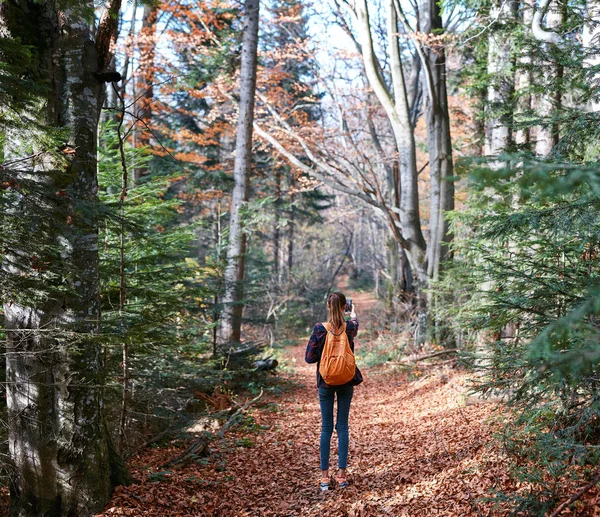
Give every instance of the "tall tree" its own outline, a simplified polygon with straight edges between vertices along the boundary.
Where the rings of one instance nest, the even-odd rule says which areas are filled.
[[[275,174],[275,190],[274,213],[273,244],[273,282],[277,288],[280,283],[280,261],[281,241],[280,224],[281,216],[282,194],[281,184],[282,178],[282,167],[276,167]]]
[[[427,314],[426,289],[430,281],[439,271],[439,261],[442,260],[444,244],[448,239],[447,225],[442,214],[453,207],[453,187],[448,180],[452,174],[452,155],[444,73],[442,64],[445,59],[434,57],[436,36],[432,34],[426,45],[416,27],[412,27],[398,0],[386,0],[386,27],[380,31],[379,19],[371,17],[367,0],[358,0],[354,2],[336,2],[340,25],[350,38],[360,55],[364,73],[375,98],[383,111],[394,140],[392,156],[387,155],[381,143],[377,128],[367,120],[372,145],[381,166],[373,167],[373,162],[369,160],[359,166],[333,149],[325,153],[317,150],[302,133],[294,129],[290,123],[271,106],[268,110],[280,128],[298,144],[306,155],[304,160],[296,153],[282,145],[281,137],[266,133],[258,123],[255,128],[257,133],[291,161],[293,165],[342,192],[352,194],[383,211],[391,231],[398,244],[404,248],[411,270],[412,285],[416,288],[420,310],[419,341],[425,337],[425,322]],[[430,233],[434,234],[432,251],[423,235],[420,208],[415,133],[420,94],[419,69],[425,68],[430,102],[430,122],[434,161],[432,168],[434,191]],[[347,151],[356,152],[362,162],[366,156],[358,150],[365,142],[355,140],[349,131],[344,108],[339,105],[341,132],[337,138],[347,138]],[[425,27],[435,33],[441,24],[438,11],[433,6]],[[411,36],[416,53],[407,61],[408,51],[403,35]],[[381,183],[380,173],[385,173],[387,187]],[[424,48],[432,45],[429,60]],[[308,168],[302,163],[310,160],[314,166]],[[344,12],[349,12],[353,21],[346,20]],[[380,54],[376,49],[379,43],[384,52]],[[329,93],[337,100],[335,91]],[[398,167],[391,166],[397,161]]]
[[[314,59],[304,51],[309,40],[308,27],[309,20],[305,12],[305,2],[298,0],[273,0],[268,8],[271,18],[265,28],[261,47],[265,49],[264,70],[261,74],[259,87],[268,90],[267,95],[271,98],[279,98],[279,104],[293,105],[296,116],[295,126],[301,127],[308,122],[318,118],[315,108],[315,102],[318,97],[313,90],[312,84],[316,78],[317,65]],[[294,228],[298,221],[296,220],[303,197],[288,193],[294,190],[297,171],[291,168],[278,154],[271,151],[272,156],[271,160],[275,184],[275,195],[274,212],[275,226],[273,234],[275,280],[284,272],[279,270],[282,233],[279,228],[285,204],[289,207],[286,214],[287,260],[286,283],[289,292],[293,264],[294,240]],[[281,188],[282,176],[287,178],[287,190]]]
[[[440,267],[448,258],[448,244],[451,239],[447,219],[444,214],[454,209],[453,159],[446,77],[446,56],[444,44],[440,39],[444,31],[441,14],[440,2],[436,0],[427,0],[421,11],[423,16],[422,20],[423,30],[429,40],[428,44],[421,52],[425,58],[424,75],[427,83],[425,104],[430,173],[430,205],[428,255],[428,277],[434,280],[438,280]]]
[[[376,55],[373,37],[373,29],[366,0],[357,0],[354,9],[359,42],[368,81],[390,122],[394,134],[400,167],[399,179],[401,196],[399,206],[401,231],[404,240],[403,244],[407,249],[411,265],[415,273],[415,279],[419,287],[425,287],[427,283],[426,244],[421,229],[418,190],[415,139],[410,110],[408,88],[406,84],[401,51],[399,46],[398,13],[395,0],[387,0],[387,42],[389,50],[391,85],[386,84],[382,70],[382,66]]]
[[[223,351],[227,350],[231,343],[240,342],[244,292],[243,287],[246,244],[246,235],[244,231],[244,207],[248,200],[249,190],[249,177],[252,159],[252,143],[256,82],[259,15],[259,0],[246,0],[244,7],[244,20],[240,77],[240,93],[234,169],[234,187],[231,200],[231,215],[224,282],[224,292],[222,300],[224,307],[220,322],[219,339]]]
[[[488,40],[488,59],[487,68],[489,79],[487,91],[486,120],[485,154],[489,156],[495,156],[506,150],[512,142],[512,106],[510,102],[514,91],[514,64],[511,49],[512,40],[511,29],[516,17],[518,3],[513,0],[492,0],[490,15],[494,23],[490,28]]]
[[[529,117],[532,109],[532,96],[531,92],[532,80],[532,47],[528,38],[523,38],[520,54],[517,59],[517,64],[515,72],[515,122],[519,122],[519,118]],[[535,2],[531,0],[524,0],[519,12],[520,21],[525,34],[529,34],[535,8]],[[522,126],[516,130],[515,139],[515,143],[519,145],[526,145],[530,143],[531,139],[531,127],[524,127],[524,121],[521,121]]]
[[[588,103],[588,107],[592,112],[596,112],[600,111],[600,75],[599,71],[600,59],[600,54],[599,50],[600,42],[600,2],[597,0],[588,0],[586,4],[586,14],[582,37],[585,56],[584,64],[588,74],[587,80],[591,91],[591,98]]]
[[[539,94],[536,99],[537,114],[541,119],[542,124],[537,127],[537,132],[535,150],[537,155],[544,157],[549,154],[558,141],[558,126],[553,120],[553,116],[560,107],[562,95],[562,89],[559,83],[563,74],[563,68],[561,64],[557,63],[554,54],[554,46],[562,43],[562,37],[555,30],[560,28],[563,22],[563,4],[555,1],[543,0],[538,7],[532,19],[532,35],[543,44],[542,55],[546,55],[539,64],[540,82],[544,91]],[[543,28],[542,23],[544,19],[547,28]]]
[[[33,56],[23,77],[40,84],[40,110],[25,114],[36,129],[27,133],[16,130],[11,133],[11,161],[5,162],[3,170],[13,174],[18,192],[3,199],[8,205],[4,231],[12,240],[6,242],[3,270],[6,291],[4,311],[7,334],[7,386],[9,450],[16,473],[10,485],[14,515],[25,517],[87,515],[99,511],[107,501],[122,466],[113,449],[103,416],[103,361],[98,339],[100,312],[98,259],[97,182],[97,132],[105,80],[115,78],[105,73],[110,60],[109,50],[120,8],[120,0],[111,0],[101,19],[95,39],[90,35],[94,6],[91,0],[60,9],[56,1],[10,0],[0,3],[0,28],[2,36],[28,46]]]

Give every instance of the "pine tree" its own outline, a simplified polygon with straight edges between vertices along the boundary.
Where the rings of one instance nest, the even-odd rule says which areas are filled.
[[[586,151],[599,145],[596,115],[588,113],[584,102],[594,86],[585,84],[586,58],[578,38],[562,38],[566,31],[580,31],[586,24],[582,11],[567,2],[560,25],[551,26],[541,6],[534,7],[534,15],[518,18],[516,4],[504,16],[493,3],[496,25],[483,45],[488,47],[487,75],[473,79],[475,83],[489,81],[487,110],[487,160],[462,164],[470,179],[470,197],[466,211],[453,217],[457,238],[455,270],[441,287],[454,296],[454,306],[447,306],[446,318],[458,329],[470,329],[462,334],[463,343],[477,351],[477,343],[484,342],[488,356],[483,360],[476,356],[477,384],[482,394],[502,393],[515,412],[506,429],[505,451],[511,460],[512,474],[530,487],[526,493],[498,494],[498,505],[516,514],[547,515],[566,495],[568,477],[588,481],[590,470],[573,466],[597,466],[599,458],[596,449],[599,441],[597,383],[598,346],[597,339],[598,308],[597,247],[599,231],[597,162]],[[576,103],[567,109],[559,99],[568,97]],[[530,73],[531,85],[521,79]],[[533,8],[525,1],[520,10]],[[530,95],[530,104],[520,103]],[[545,103],[552,97],[551,110]]]

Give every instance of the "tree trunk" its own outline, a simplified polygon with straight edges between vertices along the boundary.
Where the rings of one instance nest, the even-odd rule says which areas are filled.
[[[442,264],[449,259],[449,247],[452,237],[449,231],[449,223],[444,213],[454,210],[454,195],[452,146],[447,94],[445,49],[443,45],[436,45],[433,39],[424,49],[425,61],[424,72],[427,84],[425,105],[430,175],[430,205],[429,238],[427,248],[427,276],[430,281],[438,281]],[[431,37],[441,34],[443,30],[440,5],[436,0],[427,0],[422,11],[423,32]],[[427,299],[427,305],[430,315],[435,313],[436,299],[430,290]],[[434,316],[431,320],[430,331],[435,331],[437,324]]]
[[[429,239],[427,249],[428,278],[435,281],[439,276],[441,264],[448,259],[450,236],[448,222],[444,213],[454,209],[454,185],[452,180],[453,172],[452,146],[446,82],[446,59],[443,44],[436,47],[428,46],[425,50],[430,88],[426,88],[426,117],[430,173],[430,206]],[[424,18],[424,34],[438,35],[443,31],[443,27],[439,3],[435,0],[428,0],[422,11]]]
[[[287,293],[289,296],[291,287],[294,251],[295,214],[294,199],[295,195],[291,192],[290,197],[290,212],[288,221],[287,242],[288,240],[287,259]],[[293,188],[293,178],[289,178],[291,183],[290,187]]]
[[[514,69],[511,57],[511,41],[506,26],[516,18],[516,2],[512,0],[505,1],[493,0],[490,13],[490,18],[498,20],[490,30],[488,41],[488,61],[487,70],[490,77],[487,94],[485,154],[489,156],[495,156],[506,150],[512,140],[512,136],[510,126],[512,109],[509,105],[514,87]]]
[[[118,96],[118,91],[115,84],[110,82],[105,84],[106,91],[105,94],[105,107],[111,108],[105,112],[103,120],[112,121],[115,125],[119,125],[120,113],[120,102]],[[113,36],[113,45],[116,45],[123,22],[123,14],[120,10],[118,17],[117,29]],[[117,60],[116,55],[112,55],[108,69],[116,71],[117,66]]]
[[[370,85],[389,119],[395,137],[400,169],[400,186],[401,196],[399,209],[402,232],[412,267],[417,276],[417,284],[421,289],[427,285],[426,246],[421,229],[418,192],[415,143],[407,92],[398,41],[398,22],[393,0],[388,0],[388,20],[387,35],[390,57],[391,74],[393,85],[393,96],[388,88],[380,72],[381,68],[375,55],[368,9],[366,0],[356,0],[355,11],[361,49],[367,77]]]
[[[281,237],[279,225],[280,225],[281,199],[281,185],[282,175],[281,166],[277,166],[275,173],[275,191],[274,214],[273,245],[273,278],[278,290],[280,283],[280,245]]]
[[[511,101],[514,90],[515,77],[514,66],[511,56],[511,44],[510,25],[516,19],[517,11],[517,3],[513,0],[493,0],[490,11],[490,18],[497,20],[489,29],[488,44],[488,56],[487,70],[488,74],[487,103],[485,107],[485,154],[490,157],[497,156],[506,151],[508,147],[512,142],[512,106]],[[490,354],[489,342],[493,338],[486,332],[480,332],[475,347],[475,370],[478,375],[483,375],[489,366]],[[502,162],[496,161],[489,164],[493,169],[502,167]],[[484,291],[491,289],[488,281],[480,287]]]
[[[537,103],[537,114],[544,119],[549,120],[560,106],[561,102],[561,89],[560,83],[563,73],[563,67],[551,61],[539,64],[543,75],[541,81],[545,86],[548,93],[542,94],[536,99]],[[558,141],[558,124],[551,122],[537,127],[537,133],[535,149],[536,154],[543,157],[549,155],[555,145]],[[558,28],[563,24],[563,7],[555,1],[551,1],[546,16],[546,27],[551,30]],[[552,55],[552,46],[555,44],[547,42],[542,44],[548,46],[547,52]]]
[[[393,296],[401,294],[404,286],[402,281],[401,274],[402,274],[399,253],[399,247],[397,241],[392,237],[387,238],[388,258],[388,265],[390,277],[391,295],[392,295],[389,299],[389,310],[391,311],[393,307]]]
[[[146,147],[150,145],[151,134],[149,128],[151,124],[154,94],[153,84],[155,80],[155,53],[156,43],[155,38],[158,9],[155,5],[145,5],[144,7],[142,28],[141,33],[139,75],[138,89],[140,98],[137,114],[141,122],[138,126],[139,129],[135,144],[139,147]],[[146,165],[134,168],[134,180],[137,181],[143,176],[148,173],[148,167]]]
[[[223,352],[227,352],[231,344],[240,341],[243,306],[243,286],[246,244],[246,237],[243,227],[243,209],[248,200],[249,190],[248,178],[250,173],[256,80],[259,17],[259,0],[246,0],[245,6],[240,81],[240,95],[234,170],[234,185],[231,204],[231,218],[224,281],[223,310],[219,332],[220,345]]]
[[[88,515],[101,511],[112,490],[111,473],[111,456],[111,441],[103,419],[103,358],[98,337],[100,317],[97,210],[97,130],[105,87],[92,75],[105,67],[109,58],[103,54],[101,32],[105,27],[101,24],[95,45],[87,20],[77,11],[67,9],[59,12],[54,1],[39,2],[10,0],[0,4],[0,23],[10,35],[35,48],[36,78],[49,85],[44,101],[45,114],[41,124],[62,130],[68,151],[63,158],[52,157],[45,149],[35,149],[46,154],[42,164],[20,169],[20,178],[35,182],[48,193],[47,204],[42,207],[49,223],[22,245],[33,246],[33,257],[20,250],[10,250],[2,267],[12,278],[37,277],[37,299],[17,291],[8,293],[4,308],[7,337],[7,374],[8,436],[10,456],[17,474],[11,481],[13,514],[24,517]],[[14,199],[13,212],[28,221],[32,213],[26,195]],[[37,271],[34,258],[44,265],[46,274]],[[113,1],[111,5],[115,18],[121,3]],[[20,231],[16,228],[5,227],[5,231]],[[84,7],[93,10],[91,0]],[[40,230],[32,225],[29,231]]]
[[[531,69],[532,63],[532,57],[527,47],[518,58],[518,65],[515,74],[515,88],[516,98],[515,115],[518,122],[520,114],[530,112],[532,108],[532,94],[527,91],[531,88],[532,82],[532,73]],[[522,19],[522,23],[525,27],[529,27],[532,23],[535,6],[534,0],[524,0],[521,13]],[[529,126],[516,130],[515,142],[520,145],[528,145],[531,140],[531,132]]]

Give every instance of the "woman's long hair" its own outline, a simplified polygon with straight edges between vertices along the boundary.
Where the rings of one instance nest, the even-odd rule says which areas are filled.
[[[332,328],[336,330],[341,328],[345,321],[344,317],[344,313],[346,302],[346,298],[344,294],[340,292],[335,292],[329,296],[328,301],[328,308],[329,312],[328,317],[328,323],[330,323]]]

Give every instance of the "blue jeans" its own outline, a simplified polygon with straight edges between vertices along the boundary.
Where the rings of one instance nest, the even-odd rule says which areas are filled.
[[[333,418],[334,396],[337,392],[337,415],[335,428],[338,436],[338,469],[346,469],[347,463],[349,439],[349,427],[348,423],[350,407],[353,394],[353,385],[346,385],[327,388],[321,387],[318,389],[322,421],[320,440],[320,466],[321,470],[329,470],[330,448],[330,444],[333,431]]]

